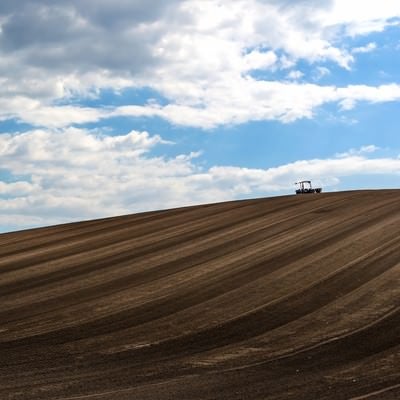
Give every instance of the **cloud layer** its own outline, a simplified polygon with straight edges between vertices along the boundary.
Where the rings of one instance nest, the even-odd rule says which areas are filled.
[[[159,146],[173,146],[156,133],[136,130],[124,135],[113,123],[115,119],[140,119],[159,118],[173,125],[209,129],[255,121],[277,121],[287,124],[300,119],[316,117],[321,108],[328,106],[337,113],[347,113],[362,102],[371,104],[400,101],[400,82],[387,80],[366,84],[351,81],[351,73],[360,58],[370,56],[379,51],[379,43],[370,34],[396,28],[400,22],[400,3],[396,0],[377,1],[317,0],[173,0],[169,1],[147,0],[71,0],[60,2],[48,0],[3,0],[0,4],[0,124],[4,133],[0,134],[0,224],[4,227],[37,225],[237,198],[260,194],[278,194],[292,191],[293,182],[303,178],[317,180],[326,185],[335,185],[342,177],[367,174],[399,174],[399,158],[374,158],[377,147],[370,145],[323,159],[302,160],[267,169],[239,167],[223,165],[201,168],[201,147],[174,157],[154,156]],[[143,94],[120,102],[107,101],[106,92],[121,100],[127,92]],[[332,80],[335,70],[348,78],[341,83]],[[26,132],[13,132],[9,125],[19,128]],[[98,123],[104,128],[89,130]]]
[[[112,137],[74,128],[69,128],[61,131],[34,130],[21,134],[0,135],[0,156],[3,168],[13,179],[9,182],[0,182],[0,222],[2,226],[21,226],[40,225],[155,209],[159,209],[245,197],[255,193],[281,194],[293,192],[293,182],[303,178],[312,179],[331,187],[339,182],[339,178],[354,175],[389,174],[400,175],[400,158],[366,158],[378,149],[371,145],[326,159],[305,160],[267,169],[256,169],[225,166],[215,166],[204,170],[196,160],[199,154],[195,153],[179,155],[171,158],[151,156],[151,150],[156,146],[171,146],[169,142],[164,142],[160,136],[133,131],[126,135]]]
[[[306,0],[293,3],[274,0],[239,0],[232,2],[216,0],[156,1],[141,0],[91,1],[72,1],[56,3],[46,0],[5,2],[0,7],[0,79],[2,86],[0,119],[14,118],[38,126],[65,126],[95,121],[110,116],[108,110],[92,110],[75,106],[57,107],[59,102],[83,96],[97,96],[102,89],[151,88],[167,99],[167,104],[155,109],[141,103],[130,115],[155,115],[177,124],[209,128],[221,124],[233,124],[253,120],[271,120],[290,121],[301,118],[310,118],[318,107],[334,101],[346,109],[363,100],[374,102],[398,100],[400,88],[395,84],[379,87],[357,85],[338,88],[313,84],[304,85],[291,81],[283,81],[278,76],[300,77],[301,71],[296,70],[297,63],[302,61],[315,66],[315,75],[326,74],[326,63],[333,63],[344,69],[350,69],[357,55],[376,50],[376,43],[368,42],[361,46],[350,47],[346,39],[382,30],[399,22],[400,6],[398,2],[389,0],[381,4],[371,0],[362,3],[340,0],[324,2]],[[124,115],[126,110],[113,110]]]

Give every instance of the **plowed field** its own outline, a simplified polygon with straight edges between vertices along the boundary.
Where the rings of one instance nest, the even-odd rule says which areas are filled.
[[[284,399],[309,400],[336,399],[400,399],[400,190],[344,192],[238,201],[160,211],[49,227],[0,235],[0,399],[89,399],[94,400],[123,399],[153,400],[158,399]]]

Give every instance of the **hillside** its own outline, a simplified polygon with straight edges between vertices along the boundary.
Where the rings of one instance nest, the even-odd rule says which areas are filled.
[[[238,201],[146,213],[63,225],[0,235],[0,399],[92,399],[138,399],[143,400],[166,399],[341,399],[400,399],[400,190],[344,192]]]

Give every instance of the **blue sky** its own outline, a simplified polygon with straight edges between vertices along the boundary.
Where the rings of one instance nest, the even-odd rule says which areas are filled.
[[[181,206],[245,198],[292,194],[294,181],[309,178],[328,191],[368,188],[398,188],[400,184],[400,138],[398,134],[400,102],[400,2],[393,0],[360,2],[353,0],[302,0],[294,2],[283,0],[174,0],[167,2],[155,0],[98,0],[53,2],[48,0],[22,0],[18,2],[3,0],[0,10],[0,232],[86,219]]]

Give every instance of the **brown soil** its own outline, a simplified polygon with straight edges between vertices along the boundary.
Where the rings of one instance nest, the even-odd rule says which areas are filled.
[[[252,399],[338,399],[400,399],[400,190],[380,190],[331,193],[239,201],[153,212],[24,231],[0,235],[0,399],[89,399],[93,400],[116,399]]]

